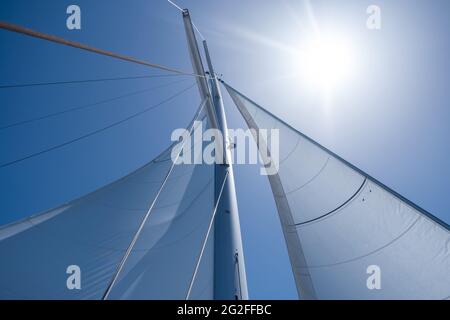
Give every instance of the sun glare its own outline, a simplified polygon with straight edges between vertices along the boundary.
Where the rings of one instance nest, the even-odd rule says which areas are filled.
[[[321,90],[331,91],[337,87],[349,81],[355,69],[355,58],[351,43],[344,38],[336,36],[331,37],[316,37],[301,47],[296,58],[298,67],[297,71],[304,82],[312,86]]]

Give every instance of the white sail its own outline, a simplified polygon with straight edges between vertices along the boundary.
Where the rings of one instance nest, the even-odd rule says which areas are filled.
[[[278,174],[268,176],[274,196],[282,226],[300,298],[309,299],[445,299],[450,297],[450,233],[447,225],[394,192],[274,116],[225,83],[226,88],[250,128],[257,130],[279,128],[279,169]],[[269,143],[259,141],[260,154],[270,153]]]
[[[172,164],[170,147],[158,157],[143,167],[127,176],[97,191],[60,207],[0,229],[0,299],[102,299],[113,278],[117,273],[117,269]],[[214,229],[208,237],[201,260],[199,256],[210,223],[214,205],[214,166],[202,164],[181,164],[175,165],[151,212],[109,294],[108,299],[185,299],[198,261],[199,267],[189,295],[189,299],[213,299],[213,291]],[[66,273],[67,267],[77,265],[81,272],[80,282],[81,288],[69,289],[66,282],[71,275]]]

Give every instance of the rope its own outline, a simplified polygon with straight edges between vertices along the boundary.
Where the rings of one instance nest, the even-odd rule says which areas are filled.
[[[140,94],[169,86],[170,85],[186,81],[189,79],[183,79],[183,80],[172,82],[162,85],[152,87],[147,89],[136,91],[119,96],[84,105],[75,107],[65,110],[48,114],[43,116],[38,117],[27,120],[20,121],[6,126],[0,127],[0,131],[13,127],[22,125],[34,122],[68,113],[86,108],[95,106],[121,99],[127,97]]]
[[[186,140],[185,140],[182,145],[178,153],[176,159],[172,163],[170,168],[166,174],[164,179],[156,195],[151,204],[140,225],[132,240],[116,271],[103,296],[102,300],[107,300],[111,291],[117,280],[135,244],[136,243],[141,232],[162,191],[164,187],[167,182],[170,175],[173,170],[176,163],[183,149],[184,144]],[[191,135],[195,125],[195,119],[197,119],[206,103],[207,99],[205,99],[201,104],[198,109],[195,116],[190,128],[189,133]]]
[[[176,74],[169,74],[167,75],[157,75],[139,76],[125,77],[107,78],[80,80],[61,81],[53,82],[32,83],[24,84],[2,85],[0,85],[0,89],[15,88],[42,86],[60,85],[67,84],[76,84],[83,83],[100,82],[115,81],[122,80],[143,79],[154,78],[167,77],[180,76]]]
[[[176,4],[172,1],[171,0],[167,0],[168,2],[180,11],[183,12],[183,9]]]
[[[192,21],[191,19],[191,22],[194,28],[201,38],[202,40],[206,40],[200,31],[197,27]],[[180,11],[183,12],[184,10],[179,6],[177,4],[170,0],[167,0],[170,4]]]
[[[169,67],[137,59],[136,58],[93,47],[81,43],[70,41],[60,37],[48,34],[43,33],[30,29],[17,25],[2,21],[0,21],[0,29],[2,29],[14,32],[41,39],[60,44],[72,47],[91,52],[125,61],[131,62],[153,68],[157,68],[166,71],[184,75],[189,75],[199,77],[204,77],[203,75],[199,75],[192,73],[185,72]]]
[[[36,153],[31,154],[23,157],[16,160],[5,163],[0,166],[2,168],[10,166],[29,159],[43,154],[63,147],[86,138],[102,132],[107,130],[111,128],[126,122],[151,110],[177,97],[194,86],[195,86],[195,83],[190,86],[162,101],[155,105],[149,107],[126,118],[119,121],[113,123],[107,126],[84,135],[63,143],[59,144]]]
[[[206,245],[215,217],[221,197],[225,186],[225,184],[229,174],[229,170],[227,170],[226,174],[223,181],[218,197],[217,201],[214,208],[207,232],[205,236],[199,256],[197,260],[195,269],[191,279],[190,283],[186,297],[186,300],[188,300],[190,296],[195,279],[199,268],[200,264]]]
[[[206,40],[205,38],[197,27],[194,23],[195,22],[191,21],[192,24],[195,30],[196,30],[200,37],[203,41]]]

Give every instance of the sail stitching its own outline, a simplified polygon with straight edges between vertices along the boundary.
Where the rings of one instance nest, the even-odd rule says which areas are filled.
[[[278,210],[284,236],[287,237],[289,222],[284,220],[291,220],[292,218],[291,209],[286,197],[282,198],[275,198],[276,205]],[[225,84],[228,91],[238,110],[245,120],[248,127],[258,131],[258,126],[243,103],[236,96],[231,93],[229,89],[234,90]],[[311,273],[301,279],[298,278],[298,273],[294,272],[294,275],[299,296],[301,296],[303,287],[298,283],[305,281],[310,287],[310,289],[305,289],[305,291],[309,296],[310,299],[317,299],[316,291],[313,283]],[[275,193],[277,188],[281,189],[281,193],[285,192],[280,180],[279,174],[268,176],[273,195]],[[302,259],[306,264],[306,259],[298,234],[296,234],[296,239],[295,248],[288,245],[287,247],[288,251],[295,249],[299,251]],[[289,212],[285,216],[278,207],[284,205]],[[252,132],[257,145],[258,149],[261,150],[260,142],[254,132]],[[293,266],[292,255],[288,254],[291,261],[291,265]],[[269,154],[266,156],[270,156],[270,150],[265,147]],[[286,202],[282,205],[280,201]],[[310,279],[308,281],[305,277]]]
[[[258,104],[229,85],[222,80],[219,81],[226,87],[231,96],[231,92],[236,95],[240,96],[241,98],[255,106],[259,110],[265,113],[277,120],[284,125],[289,129],[298,134],[310,142],[324,151],[328,154],[339,160],[346,165],[352,169],[356,172],[367,178],[380,187],[408,205],[410,207],[420,212],[426,218],[431,222],[442,228],[448,232],[450,229],[450,225],[436,217],[424,209],[420,207],[397,192],[393,190],[387,186],[352,164],[328,149],[308,136],[296,129],[292,126]],[[237,104],[236,100],[233,97],[233,101]]]
[[[319,220],[328,216],[338,211],[348,204],[357,197],[357,196],[363,188],[368,180],[365,178],[363,182],[356,192],[348,199],[346,201],[336,208],[332,210],[327,213],[313,219],[299,223],[294,224],[293,226],[299,226],[311,223],[312,222]]]
[[[393,244],[411,230],[416,223],[420,220],[421,216],[418,216],[414,222],[412,222],[410,226],[404,231],[399,235],[390,241],[386,244],[366,254],[347,260],[331,264],[307,266],[303,267],[298,267],[301,269],[306,268],[310,269],[311,268],[319,268],[330,267],[348,263],[356,261],[371,255],[380,251]]]
[[[125,249],[121,249],[113,247],[111,247],[107,245],[99,245],[95,244],[85,241],[77,241],[78,244],[88,247],[93,247],[107,250],[111,252],[123,252],[127,250]],[[201,196],[203,192],[211,183],[212,179],[210,179],[208,183],[203,188],[201,193],[195,197],[187,207],[178,215],[173,218],[172,221],[174,221],[179,218],[189,209],[190,209],[195,202]],[[150,248],[145,248],[143,249],[133,249],[133,252],[142,252],[150,250],[148,249]],[[118,238],[121,235],[126,234],[126,232],[120,232],[122,233],[117,233],[114,237]],[[30,221],[30,222],[33,226],[37,226],[38,225]],[[164,246],[155,246],[151,248],[159,248]],[[186,235],[186,236],[192,233],[192,231]],[[111,240],[115,238],[111,238],[107,240]],[[105,242],[107,241],[105,238]],[[154,208],[157,209],[159,208]]]
[[[286,157],[282,159],[279,163],[280,166],[295,152],[298,147],[300,143],[301,139],[302,138],[298,137],[295,147],[290,151]]]
[[[182,149],[181,147],[176,158],[173,162],[171,167],[167,173],[163,182],[161,186],[151,204],[139,227],[128,248],[118,267],[116,272],[113,277],[105,292],[103,296],[103,300],[108,299],[110,293],[117,280],[119,275],[125,264],[141,232],[161,193],[170,175],[173,170],[176,163],[181,153]],[[208,99],[204,99],[201,104],[194,118],[197,119],[201,111],[205,105]],[[195,120],[190,127],[189,134],[191,135],[195,125]],[[184,140],[183,146],[185,142]]]
[[[321,169],[315,174],[312,178],[302,185],[290,191],[284,193],[284,195],[275,195],[278,197],[284,197],[297,191],[298,191],[306,186],[315,180],[323,171],[328,164],[331,157],[328,157]]]
[[[107,203],[102,203],[94,200],[92,203],[96,206],[123,210],[126,211],[141,211],[145,209],[146,208],[131,208],[115,206]],[[162,209],[172,207],[178,204],[183,200],[181,199],[175,202],[171,202],[167,204],[160,206],[155,207],[155,209]],[[198,195],[192,200],[194,201],[199,197],[210,183],[211,183],[212,179],[209,179],[207,183],[203,186],[201,191],[199,195]],[[187,208],[189,208],[189,204]]]
[[[213,224],[216,214],[221,198],[225,185],[227,179],[229,174],[229,169],[227,169],[217,200],[211,217],[207,232],[203,241],[201,250],[199,254],[193,274],[190,283],[186,296],[185,300],[189,300],[189,299],[193,286],[195,280],[200,264],[202,258],[210,232],[212,228]]]

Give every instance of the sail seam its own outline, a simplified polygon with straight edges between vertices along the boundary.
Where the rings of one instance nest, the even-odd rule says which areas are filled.
[[[98,207],[102,207],[116,209],[127,211],[141,211],[146,209],[144,208],[130,208],[115,206],[111,204],[103,203],[94,200],[92,203],[96,206]],[[155,209],[163,209],[167,208],[172,207],[180,203],[181,203],[182,199],[175,202],[173,202],[160,206],[155,207]],[[207,183],[202,187],[201,192],[200,194],[196,196],[193,200],[193,203],[199,197],[210,183],[211,183],[212,179],[209,179]],[[189,208],[190,204],[186,207]]]
[[[284,197],[295,192],[300,190],[311,183],[313,181],[320,175],[328,164],[331,157],[328,157],[321,169],[315,174],[312,178],[302,185],[290,191],[286,192],[282,195],[275,195],[278,197]]]
[[[299,223],[294,224],[293,226],[299,226],[313,222],[319,220],[328,216],[339,210],[348,204],[353,200],[355,199],[357,195],[358,195],[365,185],[367,181],[367,178],[365,178],[363,182],[356,192],[348,199],[342,204],[336,208],[329,212],[313,219]]]
[[[209,236],[210,232],[212,228],[213,224],[221,198],[225,185],[227,179],[229,175],[229,169],[227,169],[227,171],[223,180],[221,188],[211,217],[207,232],[203,241],[201,250],[199,254],[193,274],[190,283],[186,296],[185,300],[189,300],[189,299],[193,286],[195,280],[200,264]]]
[[[114,186],[124,181],[134,175],[145,169],[152,164],[162,162],[167,160],[156,161],[161,155],[169,151],[178,142],[174,142],[174,143],[164,150],[162,152],[159,156],[152,160],[139,167],[126,175],[118,179],[82,196],[71,200],[64,203],[56,207],[43,211],[36,213],[22,219],[0,226],[0,232],[6,229],[25,223],[29,222],[30,219],[37,219],[55,210],[61,210],[69,206],[71,206],[81,202],[85,197],[91,197],[98,193]],[[191,126],[195,120],[194,118],[187,127]],[[202,120],[207,116],[203,116]]]
[[[447,231],[450,231],[450,225],[435,216],[426,210],[417,205],[400,194],[379,181],[373,177],[328,149],[305,134],[296,129],[285,121],[281,119],[252,100],[226,83],[225,81],[221,80],[219,81],[227,88],[228,92],[232,92],[237,95],[238,95],[253,105],[259,110],[265,113],[274,118],[291,130],[298,134],[336,159],[340,161],[358,173],[365,177],[396,197],[405,203],[412,208],[420,212],[425,217],[430,221]]]
[[[103,300],[108,299],[110,293],[117,280],[119,275],[125,264],[143,228],[161,193],[181,153],[182,147],[178,153],[176,158],[173,162],[171,167],[167,173],[163,182],[151,204],[138,229],[123,258],[118,266],[117,270],[112,279],[105,292],[103,296]],[[205,105],[208,99],[204,99],[199,107],[194,119],[197,119],[201,111]],[[193,121],[190,129],[189,134],[191,135],[195,125],[195,121]],[[182,146],[184,145],[185,141],[184,141]]]
[[[414,222],[404,231],[399,235],[390,241],[386,244],[375,250],[363,255],[347,260],[344,261],[331,264],[319,265],[315,265],[311,266],[309,265],[305,267],[300,266],[299,269],[308,268],[308,269],[313,268],[319,268],[330,267],[348,263],[356,261],[369,256],[382,250],[396,242],[398,240],[411,230],[416,223],[420,220],[421,216],[418,216]]]
[[[306,275],[299,275],[295,269],[293,257],[291,251],[294,250],[298,250],[302,259],[306,264],[306,258],[298,234],[295,235],[296,242],[291,244],[287,241],[288,229],[289,224],[292,220],[292,216],[291,209],[286,197],[280,198],[274,197],[280,221],[285,239],[287,244],[287,248],[289,253],[289,257],[294,275],[297,289],[299,296],[303,298],[303,294],[305,294],[307,299],[317,299],[316,291],[313,283],[311,274]],[[226,85],[227,90],[241,115],[245,120],[248,127],[255,130],[260,129],[243,103],[229,90],[230,88]],[[281,180],[278,173],[274,175],[268,176],[273,195],[275,195],[277,189],[281,189],[281,193],[284,193],[284,189],[281,183]],[[253,136],[257,144],[259,150],[262,155],[260,142],[255,135],[255,132],[253,132]],[[284,205],[290,213],[285,214],[278,208]],[[269,151],[266,145],[265,149],[268,150],[269,155],[270,153],[270,149]],[[304,282],[306,286],[300,285]],[[280,203],[282,201],[285,203]]]
[[[127,249],[121,249],[113,247],[106,245],[98,245],[91,243],[87,241],[77,241],[78,244],[89,248],[96,248],[103,249],[107,250],[112,253],[119,252],[125,252]],[[190,209],[203,193],[206,189],[211,183],[212,179],[210,179],[208,183],[203,187],[200,194],[195,197],[183,211],[172,219],[172,222],[182,217],[185,212]],[[151,248],[143,248],[145,249],[133,249],[133,252],[142,252],[147,251]],[[182,238],[184,238],[191,234],[200,224],[197,224],[194,229],[185,234]],[[152,248],[159,248],[171,245],[178,240],[164,246],[160,246],[154,245]],[[127,232],[116,233],[115,237],[119,237],[121,235],[125,235]],[[32,226],[30,227],[39,225],[31,222]],[[155,207],[156,210],[162,207]],[[112,240],[115,238],[111,238],[107,240]],[[107,241],[105,238],[105,242]]]

